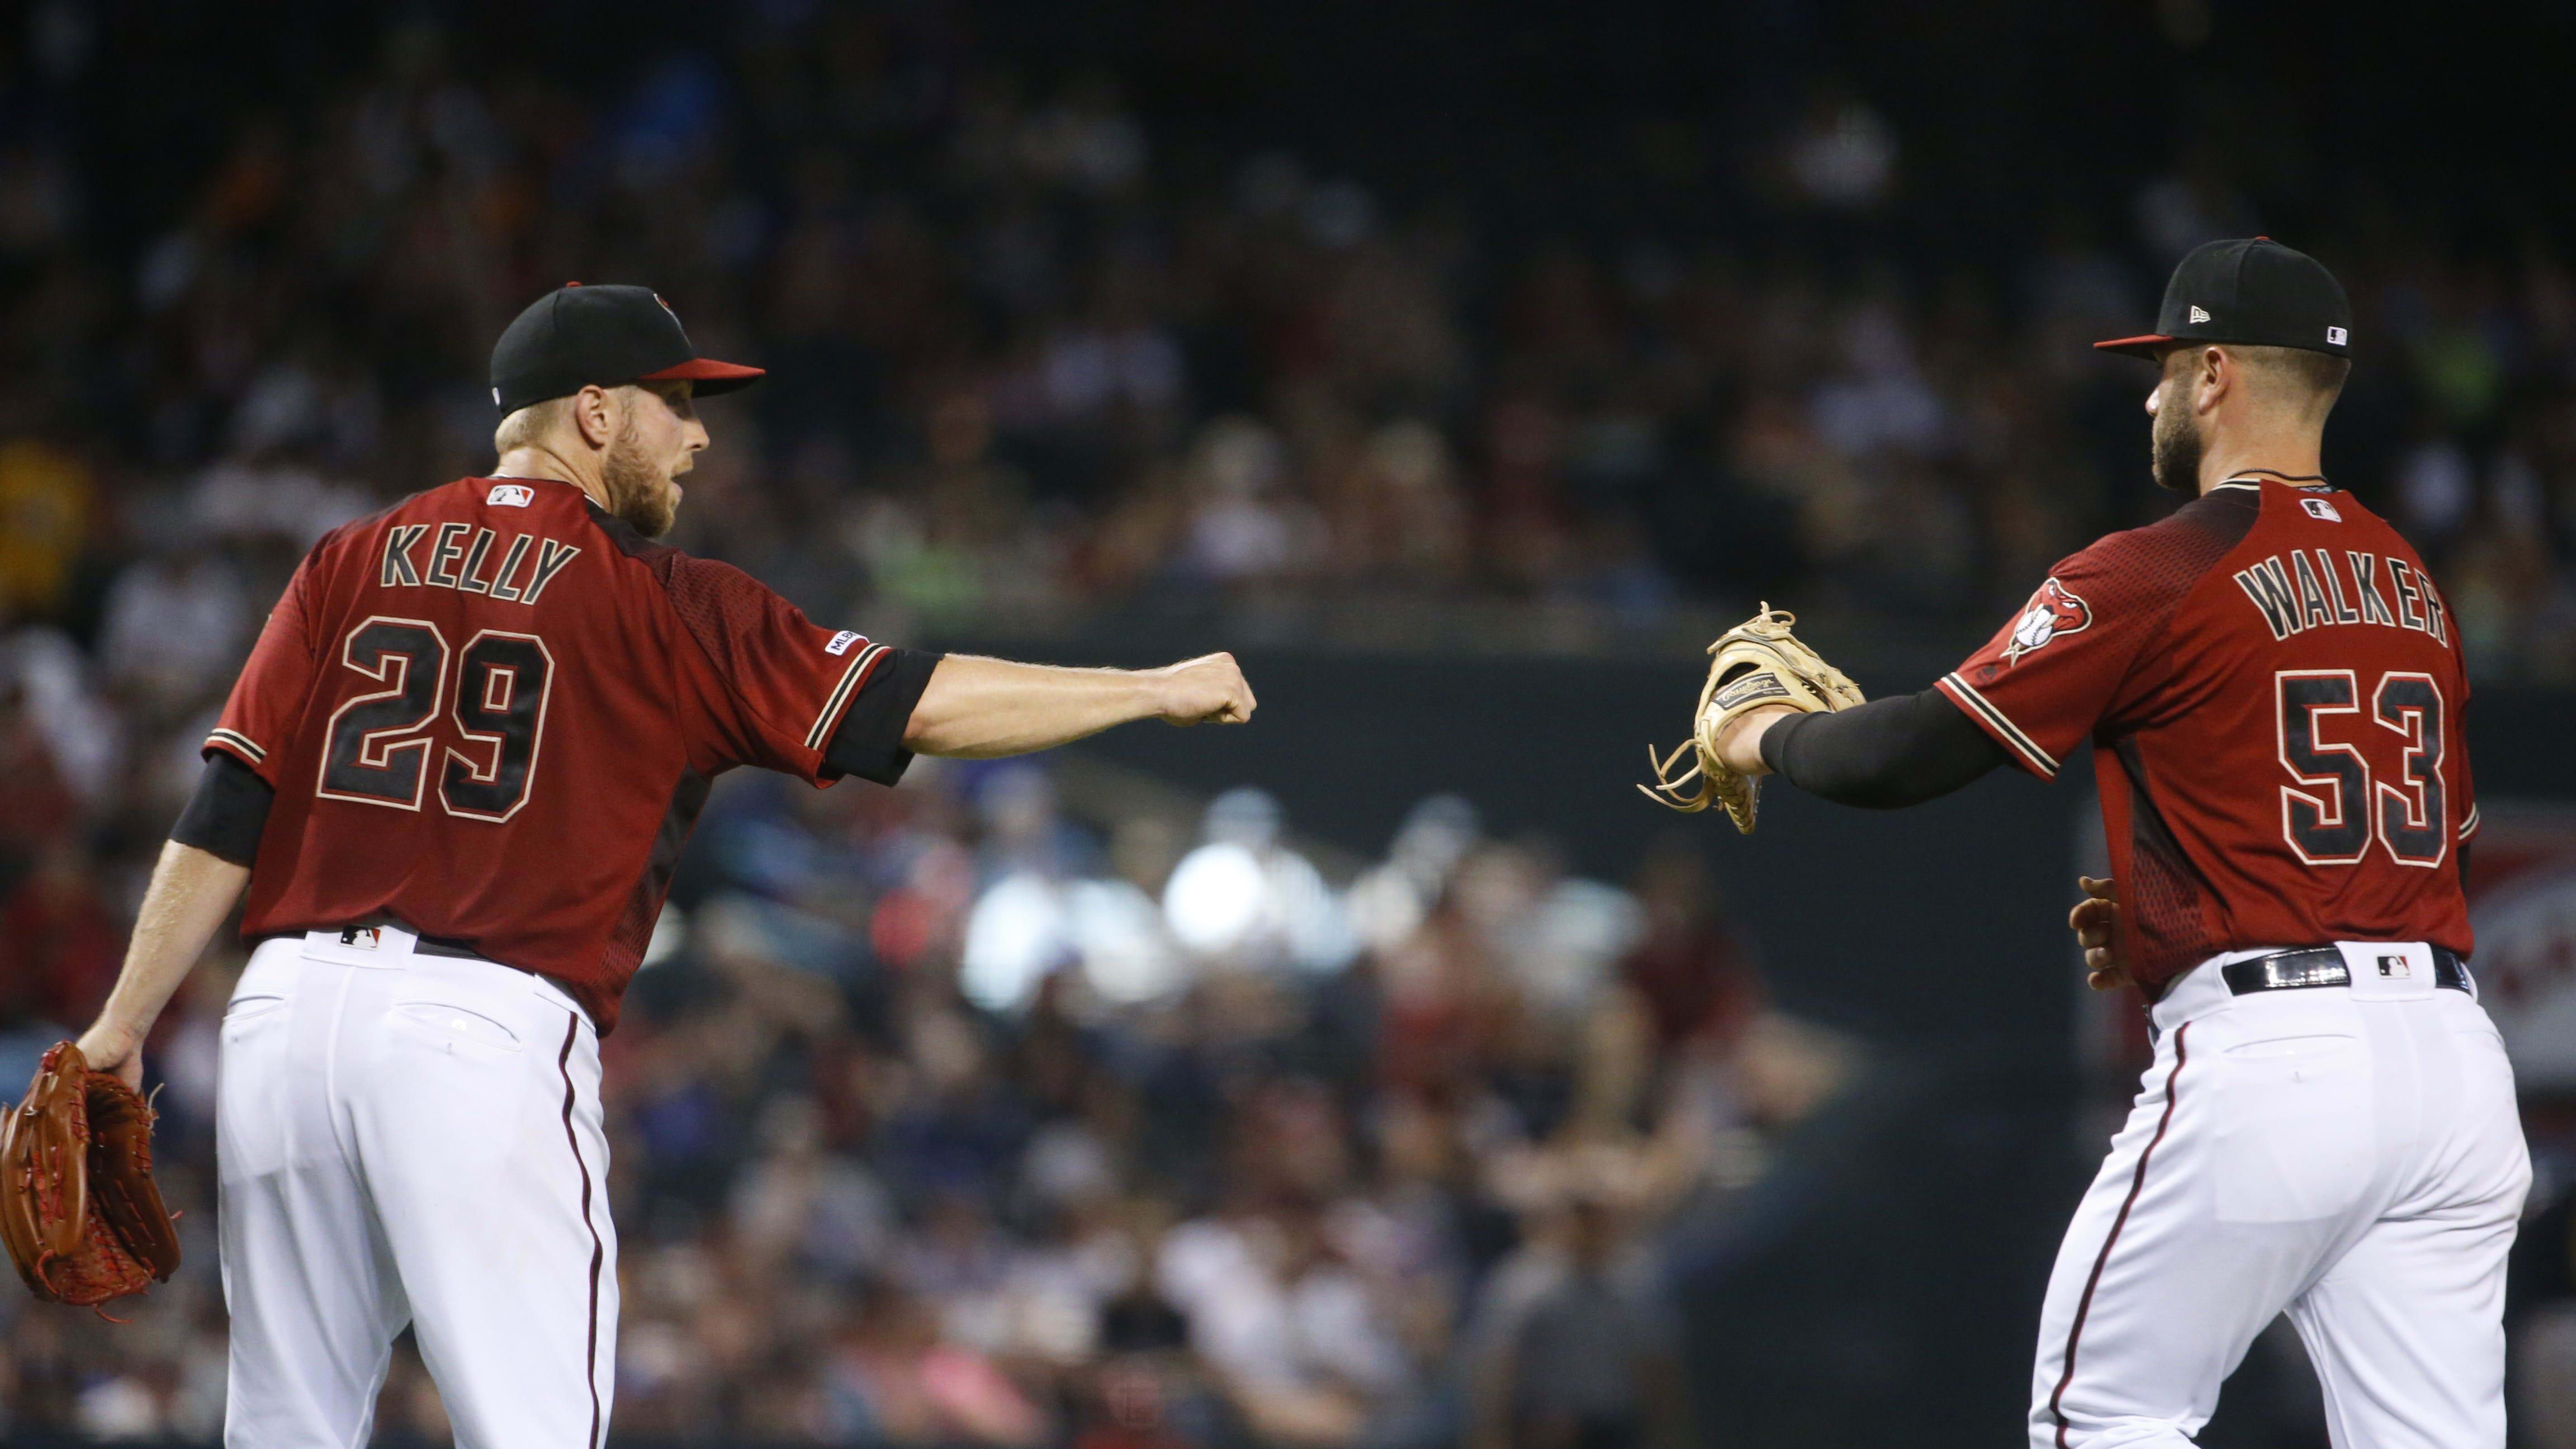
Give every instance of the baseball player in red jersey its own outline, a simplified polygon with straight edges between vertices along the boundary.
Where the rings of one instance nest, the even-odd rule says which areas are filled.
[[[2154,525],[2109,536],[2058,564],[2015,620],[1931,690],[1824,715],[1765,708],[1735,718],[1717,743],[1722,764],[1854,804],[1904,806],[1956,788],[2006,760],[2047,780],[2089,740],[2114,871],[2076,915],[2098,987],[2134,982],[2150,1000],[2157,1052],[2130,1117],[2068,1229],[2043,1307],[2028,1432],[2041,1449],[2189,1445],[2255,1334],[2286,1310],[2315,1361],[2338,1449],[2501,1449],[2504,1268],[2530,1175],[2508,1062],[2470,980],[2464,856],[2479,823],[2463,730],[2469,694],[2455,621],[2412,547],[2319,472],[2321,429],[2349,368],[2350,308],[2338,283],[2313,259],[2261,237],[2200,247],[2173,274],[2155,334],[2099,344],[2159,362],[2162,377],[2148,400],[2157,482],[2194,498]]]
[[[519,316],[493,352],[498,464],[323,537],[287,585],[206,746],[207,773],[156,869],[118,986],[81,1048],[134,1083],[150,1024],[246,886],[243,932],[256,946],[221,1026],[219,1235],[231,1333],[226,1443],[267,1449],[364,1443],[394,1338],[410,1323],[463,1446],[599,1445],[609,1421],[618,1297],[597,1051],[657,918],[674,863],[716,774],[752,764],[828,785],[846,774],[893,784],[916,752],[984,758],[1044,749],[1128,720],[1243,722],[1255,701],[1228,655],[1142,672],[1058,669],[907,650],[815,624],[741,571],[660,545],[694,454],[709,442],[694,399],[749,384],[760,370],[697,357],[674,313],[643,287],[560,288]]]

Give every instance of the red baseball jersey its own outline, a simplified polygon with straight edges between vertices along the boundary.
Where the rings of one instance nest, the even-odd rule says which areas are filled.
[[[467,477],[326,535],[303,561],[271,615],[206,747],[236,756],[276,791],[253,866],[244,922],[246,938],[387,919],[560,982],[607,1032],[653,928],[678,854],[716,774],[737,764],[763,765],[824,785],[849,772],[892,783],[910,760],[901,736],[936,658],[820,627],[740,570],[649,542],[567,482]]]
[[[2149,996],[2207,956],[2241,948],[2316,946],[2339,940],[2427,941],[2467,955],[2472,943],[2456,852],[2478,827],[2463,724],[2469,692],[2454,623],[2415,551],[2387,524],[2342,492],[2250,479],[2223,483],[2156,524],[2108,536],[2060,563],[2020,614],[1938,687],[2025,768],[2045,779],[2089,736],[2121,911],[2119,949]]]

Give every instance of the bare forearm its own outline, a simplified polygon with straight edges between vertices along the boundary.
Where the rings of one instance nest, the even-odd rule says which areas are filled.
[[[120,977],[97,1022],[82,1042],[93,1063],[120,1059],[139,1044],[242,893],[251,872],[202,849],[172,841],[165,844],[140,911]]]
[[[980,657],[951,655],[940,661],[911,716],[903,743],[919,753],[966,758],[993,758],[1047,749],[1135,720],[1158,718],[1182,724],[1204,721],[1239,722],[1250,715],[1254,702],[1230,656],[1214,655],[1157,670],[1135,671],[1033,665]]]

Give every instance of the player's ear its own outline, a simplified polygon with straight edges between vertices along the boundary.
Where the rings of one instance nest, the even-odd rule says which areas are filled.
[[[2196,411],[2206,412],[2214,409],[2238,381],[2239,368],[2236,361],[2222,347],[2210,346],[2198,350],[2192,368],[2193,377],[2191,391]]]
[[[575,427],[585,442],[594,448],[605,449],[615,433],[614,405],[607,389],[594,384],[585,386],[570,397],[568,410]]]

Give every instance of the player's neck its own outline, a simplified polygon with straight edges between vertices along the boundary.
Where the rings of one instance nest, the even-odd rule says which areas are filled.
[[[573,484],[604,508],[608,506],[604,482],[596,464],[585,467],[584,461],[541,443],[515,448],[500,456],[492,474],[496,477],[552,480]]]
[[[2321,430],[2300,424],[2282,427],[2249,429],[2233,434],[2224,431],[2209,440],[2198,470],[2199,491],[2204,494],[2222,483],[2250,476],[2305,481],[2322,476]]]

